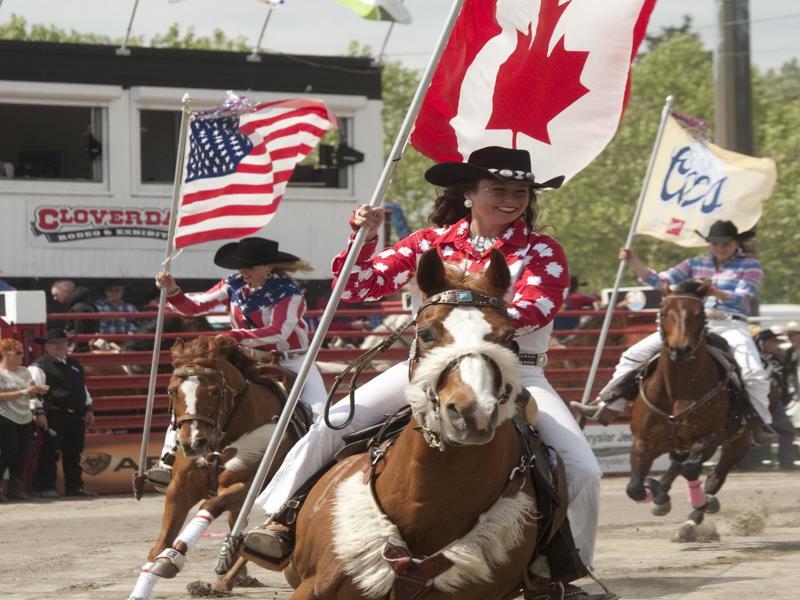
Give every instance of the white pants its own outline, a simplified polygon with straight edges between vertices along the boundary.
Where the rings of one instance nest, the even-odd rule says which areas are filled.
[[[768,408],[769,404],[768,396],[770,388],[770,383],[756,346],[750,335],[745,322],[728,318],[708,320],[708,330],[721,336],[729,343],[731,352],[740,368],[747,393],[751,403],[758,414],[766,424],[771,423],[772,418]],[[618,384],[627,374],[640,367],[662,349],[662,342],[660,334],[655,332],[631,347],[622,354],[611,381],[604,387],[601,393]],[[608,405],[615,410],[624,411],[627,402],[623,397]]]
[[[309,406],[313,410],[315,421],[321,417],[327,396],[325,385],[317,366],[313,365],[309,371],[308,376],[299,400]],[[162,462],[165,455],[174,454],[177,448],[177,431],[170,425],[167,429],[163,448],[160,457],[159,467],[169,469],[172,467]],[[302,365],[303,356],[299,356],[290,360],[282,360],[280,366],[297,373]]]
[[[586,439],[569,410],[550,385],[540,367],[523,366],[521,370],[522,382],[535,398],[539,408],[538,428],[543,440],[557,450],[564,460],[570,499],[569,514],[571,529],[582,559],[587,566],[592,566],[598,521],[601,470]],[[288,454],[280,468],[257,500],[268,515],[275,514],[303,483],[331,460],[336,452],[344,446],[342,436],[375,424],[396,411],[406,403],[404,390],[408,382],[408,363],[404,362],[392,367],[359,388],[356,393],[356,406],[353,422],[343,431],[330,430],[321,418],[317,419],[307,435],[298,442]],[[343,422],[348,412],[348,402],[345,398],[331,408],[330,421],[335,424]]]

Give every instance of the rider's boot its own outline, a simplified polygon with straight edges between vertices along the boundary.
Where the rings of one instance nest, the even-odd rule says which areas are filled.
[[[164,454],[159,461],[154,466],[147,470],[144,474],[148,482],[151,483],[156,490],[163,493],[170,482],[172,477],[172,470],[176,457],[175,450]]]
[[[626,374],[616,385],[601,392],[593,403],[587,404],[573,401],[569,404],[582,416],[592,421],[596,421],[606,425],[621,415],[624,409],[624,400],[634,399],[638,391],[638,379],[639,371],[638,367]]]
[[[767,424],[753,411],[748,420],[748,434],[753,445],[758,446],[767,445],[779,441],[779,435],[771,426]]]
[[[282,570],[288,561],[294,548],[295,525],[298,513],[306,494],[292,497],[279,512],[271,516],[263,524],[247,533],[243,541],[243,552],[248,559],[252,560],[264,568],[272,570]]]
[[[607,402],[600,400],[593,404],[583,404],[579,402],[571,401],[570,404],[580,415],[591,421],[595,421],[607,426],[613,420],[619,417],[623,412],[610,408]]]

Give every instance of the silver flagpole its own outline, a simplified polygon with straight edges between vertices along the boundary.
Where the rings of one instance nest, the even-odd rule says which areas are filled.
[[[261,29],[256,45],[253,48],[251,53],[247,57],[247,62],[260,62],[261,60],[260,52],[261,46],[266,29],[270,20],[273,10],[272,8],[269,8]]]
[[[136,12],[139,4],[139,0],[134,0],[134,4],[131,13],[129,21],[124,40],[120,48],[116,49],[116,54],[122,56],[130,56],[130,50],[127,45],[130,35]]]
[[[166,289],[162,287],[160,291],[153,350],[151,361],[146,408],[138,466],[137,471],[133,477],[134,496],[138,501],[142,495],[146,478],[144,476],[151,425],[163,330],[166,299]],[[170,272],[171,265],[174,249],[174,241],[179,209],[180,193],[183,176],[187,133],[191,115],[190,105],[191,99],[187,92],[182,99],[182,115],[177,152],[173,191],[172,201],[165,257],[163,264],[163,271]]]
[[[607,336],[613,312],[616,305],[618,293],[625,267],[626,261],[622,258],[619,263],[613,289],[609,299],[600,334],[584,391],[582,396],[581,403],[586,404],[590,396]],[[626,249],[631,247],[643,204],[646,191],[650,181],[656,157],[663,135],[664,129],[674,101],[673,96],[668,96],[662,110],[660,124],[636,206],[625,244]],[[585,419],[581,418],[581,425],[585,425]]]
[[[355,237],[329,301],[321,317],[320,322],[298,373],[297,378],[256,473],[238,517],[230,534],[231,539],[236,540],[240,535],[257,496],[262,488],[295,408],[310,370],[316,358],[366,236],[366,229],[360,228]],[[455,0],[435,48],[427,65],[397,136],[369,204],[372,208],[380,206],[396,165],[401,160],[413,125],[464,0]]]
[[[380,51],[378,55],[378,62],[383,64],[383,60],[388,42],[396,22],[392,20],[383,41]],[[401,5],[405,0],[400,0]]]

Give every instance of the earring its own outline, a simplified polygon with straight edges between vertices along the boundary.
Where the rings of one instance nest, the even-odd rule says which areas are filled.
[[[471,208],[473,204],[471,199],[467,198],[464,201],[464,206],[467,208]]]

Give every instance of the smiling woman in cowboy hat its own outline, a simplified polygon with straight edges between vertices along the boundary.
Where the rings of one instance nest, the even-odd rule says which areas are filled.
[[[712,284],[706,303],[709,330],[725,338],[730,346],[730,350],[740,367],[748,397],[755,411],[748,422],[754,444],[761,445],[777,440],[777,434],[768,425],[771,421],[768,396],[770,387],[768,376],[763,367],[758,351],[747,329],[747,320],[763,274],[759,261],[744,254],[739,245],[739,233],[735,224],[730,221],[718,220],[712,224],[707,235],[700,234],[708,243],[708,252],[686,260],[671,268],[659,273],[642,263],[629,247],[620,249],[620,259],[627,261],[642,282],[656,288],[663,288],[690,279],[709,279]],[[606,423],[625,407],[625,400],[621,395],[629,378],[634,376],[639,367],[661,350],[662,342],[659,332],[655,332],[625,351],[622,355],[611,380],[600,393],[595,403],[587,405],[572,402],[575,408],[586,417]]]
[[[488,263],[492,248],[504,254],[512,276],[508,310],[516,326],[516,338],[521,354],[523,383],[536,399],[540,415],[538,426],[543,439],[560,451],[565,460],[570,498],[570,520],[583,563],[592,565],[597,525],[600,471],[598,463],[572,415],[545,378],[543,371],[553,318],[562,303],[570,283],[565,255],[557,241],[536,231],[536,190],[560,187],[563,176],[543,182],[535,180],[528,151],[489,147],[472,152],[467,162],[436,164],[424,174],[428,182],[444,189],[435,201],[430,220],[436,226],[418,231],[379,253],[376,239],[383,216],[383,209],[360,205],[353,214],[350,226],[367,228],[367,239],[341,300],[348,301],[373,300],[394,293],[413,278],[419,257],[428,249],[437,248],[443,260],[469,271],[481,271]],[[318,422],[290,452],[258,501],[269,515],[274,515],[296,490],[343,445],[342,437],[351,430],[333,431]],[[357,390],[355,416],[352,427],[365,426],[397,411],[405,402],[404,389],[408,382],[408,367],[406,361],[389,369]],[[291,549],[291,531],[274,521],[250,533],[244,541],[249,550],[278,559]],[[349,406],[342,401],[331,410],[331,421],[341,421]],[[347,256],[345,251],[334,259],[333,270],[337,276]],[[581,600],[590,596],[567,584],[569,597]],[[549,580],[542,598],[550,597]]]
[[[156,275],[156,286],[166,289],[169,303],[179,313],[186,316],[204,314],[217,307],[227,308],[232,328],[226,334],[237,340],[256,359],[270,361],[276,352],[283,367],[298,372],[309,343],[309,329],[303,317],[306,311],[306,304],[300,289],[290,274],[311,271],[311,266],[297,256],[280,250],[278,242],[263,238],[251,237],[223,245],[214,255],[214,262],[217,266],[238,271],[221,280],[208,291],[196,294],[186,294],[179,287],[171,274],[162,271]],[[169,482],[175,449],[175,431],[169,428],[160,465],[148,472],[148,476],[153,484],[164,485]],[[327,397],[320,373],[313,367],[300,398],[317,413]]]

